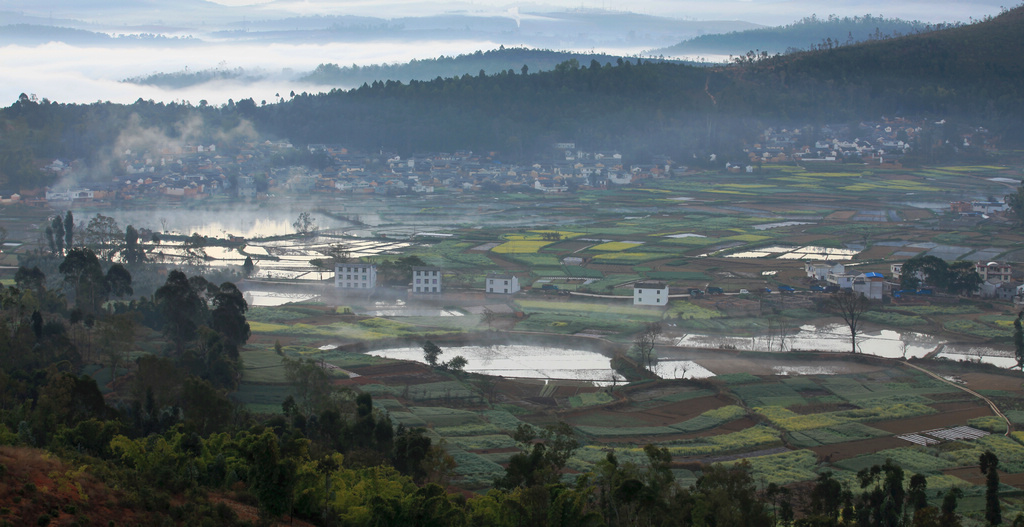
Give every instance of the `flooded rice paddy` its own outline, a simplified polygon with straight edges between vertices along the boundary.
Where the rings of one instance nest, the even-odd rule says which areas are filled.
[[[516,378],[583,381],[607,384],[624,381],[624,377],[612,370],[608,356],[594,351],[532,345],[509,344],[505,345],[442,347],[443,353],[439,359],[443,363],[458,355],[467,359],[466,371],[496,376]],[[376,350],[367,353],[384,358],[424,362],[423,349],[418,347],[407,347]]]
[[[832,261],[852,259],[859,251],[852,249],[848,249],[812,246],[793,247],[779,246],[772,246],[750,251],[745,251],[728,254],[724,256],[731,258],[766,258],[771,257],[779,259],[797,259],[828,260]]]
[[[517,378],[586,381],[604,385],[624,380],[611,368],[608,356],[595,351],[548,346],[511,344],[488,346],[464,346],[444,348],[443,362],[459,354],[468,360],[466,371],[484,374]],[[719,350],[736,350],[784,353],[790,351],[818,352],[844,354],[850,351],[849,333],[845,326],[835,325],[820,327],[806,324],[784,338],[777,336],[736,337],[690,334],[662,343],[654,370],[659,377],[669,379],[702,379],[718,375],[715,365],[705,366],[700,358],[687,358],[688,350],[705,352]],[[996,348],[949,343],[939,338],[918,333],[883,330],[861,333],[858,338],[858,353],[896,359],[932,357],[957,361],[980,362],[1006,368],[1014,367],[1016,363],[1010,351]],[[769,366],[770,371],[781,376],[814,375],[832,375],[841,373],[841,368],[826,364],[796,363]],[[373,351],[368,353],[385,358],[424,362],[422,348],[405,347]]]

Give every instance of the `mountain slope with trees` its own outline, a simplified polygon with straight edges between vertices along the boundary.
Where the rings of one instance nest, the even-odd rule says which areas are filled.
[[[131,105],[100,103],[79,105],[30,100],[26,95],[0,113],[8,133],[0,141],[0,186],[16,188],[42,175],[32,167],[47,158],[81,159],[98,166],[128,124],[157,129],[171,138],[181,134],[178,124],[200,117],[208,138],[248,120],[263,136],[289,139],[293,144],[330,143],[366,150],[391,149],[404,153],[466,149],[501,152],[507,159],[530,159],[553,142],[569,140],[593,149],[614,149],[639,159],[656,152],[684,158],[738,152],[766,126],[788,123],[798,125],[857,121],[885,116],[911,116],[985,126],[1010,145],[1024,143],[1024,130],[1018,125],[1024,116],[1024,62],[1024,8],[1019,7],[984,22],[927,33],[771,57],[749,56],[742,62],[718,69],[644,60],[564,61],[549,71],[523,74],[522,69],[421,81],[376,81],[356,89],[297,95],[284,102],[268,104],[247,99],[219,106],[139,101]]]
[[[572,60],[588,65],[592,59],[602,64],[615,62],[622,57],[604,54],[575,53],[523,48],[508,48],[502,47],[496,50],[482,51],[450,57],[443,56],[433,59],[415,60],[402,64],[385,64],[362,66],[341,66],[331,63],[322,64],[299,80],[316,84],[340,86],[356,86],[377,81],[390,81],[408,82],[414,80],[426,81],[437,78],[456,78],[467,74],[476,75],[481,71],[492,75],[510,70],[519,73],[550,71],[560,64]]]
[[[654,50],[650,54],[663,54],[669,56],[690,56],[702,54],[741,55],[750,50],[764,51],[770,54],[812,49],[828,43],[847,45],[870,40],[877,40],[939,29],[944,29],[943,25],[931,26],[918,21],[908,21],[869,15],[839,18],[834,16],[822,19],[812,15],[789,25],[723,33],[702,35],[665,48]]]

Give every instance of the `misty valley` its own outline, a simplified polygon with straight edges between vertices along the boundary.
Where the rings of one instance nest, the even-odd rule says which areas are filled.
[[[985,11],[966,22],[907,21],[869,15],[810,17],[776,28],[740,21],[703,22],[586,7],[548,11],[522,6],[401,4],[402,18],[378,18],[361,5],[188,2],[157,20],[146,5],[13,6],[0,0],[0,63],[25,85],[0,116],[0,525],[469,526],[965,527],[1024,524],[1024,95],[1024,7]],[[167,73],[176,56],[209,58],[241,52],[267,69],[232,64]],[[65,90],[76,76],[91,76],[64,101],[35,91],[37,72]],[[399,57],[416,47],[437,57],[367,65],[361,56]],[[120,76],[114,57],[157,67]],[[66,72],[40,57],[67,47]],[[758,2],[746,2],[749,13],[779,16]]]

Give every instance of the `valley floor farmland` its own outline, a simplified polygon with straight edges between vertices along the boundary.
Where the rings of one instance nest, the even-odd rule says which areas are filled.
[[[827,169],[765,165],[760,173],[693,173],[611,191],[587,190],[572,194],[493,194],[471,191],[426,197],[310,199],[290,207],[361,217],[357,230],[341,225],[317,237],[247,241],[234,256],[208,261],[213,268],[236,269],[244,253],[256,261],[256,277],[238,284],[250,297],[307,298],[306,302],[253,308],[247,313],[254,335],[242,353],[244,377],[234,397],[254,411],[274,413],[294,390],[285,377],[275,343],[283,355],[315,359],[331,372],[334,384],[373,394],[375,406],[398,424],[425,428],[457,461],[455,481],[467,489],[486,490],[519,446],[511,435],[521,422],[539,426],[565,421],[583,442],[570,462],[571,474],[589,471],[613,449],[621,462],[647,463],[642,447],[649,442],[669,449],[677,479],[692,483],[706,463],[750,459],[758,482],[801,485],[828,469],[853,488],[856,471],[891,458],[928,478],[930,497],[954,485],[967,490],[966,509],[981,511],[983,488],[976,474],[978,455],[986,449],[998,453],[1006,484],[1024,481],[1024,436],[1011,431],[983,400],[894,360],[837,353],[790,352],[790,339],[801,327],[834,325],[803,272],[803,259],[840,261],[859,271],[890,274],[890,265],[922,253],[949,259],[1024,261],[1024,237],[1007,216],[965,217],[949,212],[949,202],[999,197],[1014,190],[1019,170],[990,166],[898,170],[835,165]],[[428,339],[449,350],[461,345],[537,339],[554,350],[580,342],[602,354],[629,382],[589,383],[457,375],[415,363],[386,360],[364,353],[372,349],[421,346]],[[938,357],[953,348],[973,362],[1008,356],[1015,309],[1009,302],[938,296],[877,303],[865,319],[867,332],[923,335],[929,339],[906,357]],[[400,237],[396,251],[442,269],[446,293],[427,298],[409,296],[403,287],[355,293],[337,290],[307,262],[330,243],[361,244],[367,239],[389,242]],[[1024,392],[1020,373],[969,363],[920,359],[919,364],[992,400],[1015,426],[1024,426]],[[649,380],[629,353],[633,335],[651,321],[665,324],[657,355],[688,380]],[[632,306],[632,284],[644,280],[666,281],[672,289],[672,300],[666,308]],[[489,272],[514,273],[526,291],[512,296],[482,293]],[[749,341],[701,350],[674,345],[695,334]],[[990,433],[973,439],[939,439],[958,426]],[[356,255],[368,263],[395,259],[390,250]],[[1016,490],[1006,488],[1005,503],[1013,510],[1024,510]],[[720,287],[725,294],[690,297],[687,290]],[[779,285],[795,288],[794,294],[779,294]],[[32,233],[27,221],[14,232]]]
[[[926,475],[932,499],[954,485],[966,490],[965,509],[980,518],[984,483],[976,475],[979,454],[988,449],[998,454],[1005,483],[1024,481],[1024,435],[1011,432],[985,401],[956,387],[965,386],[994,402],[1014,426],[1024,426],[1024,379],[1020,373],[973,363],[914,359],[950,382],[938,380],[895,360],[839,353],[779,352],[802,325],[833,324],[803,273],[802,259],[830,259],[889,275],[889,265],[922,253],[953,259],[1017,261],[1024,239],[1008,219],[961,217],[948,212],[950,203],[1012,192],[1016,170],[994,167],[894,171],[839,168],[829,173],[792,167],[766,167],[776,185],[753,185],[749,174],[697,174],[614,192],[544,195],[447,196],[464,204],[478,202],[490,221],[482,228],[455,223],[430,227],[448,237],[410,239],[409,253],[443,269],[447,293],[426,300],[386,291],[352,296],[325,286],[311,303],[252,310],[254,337],[245,354],[247,370],[239,399],[268,412],[291,391],[274,365],[273,342],[282,342],[284,354],[314,358],[330,366],[338,384],[374,394],[375,405],[397,423],[425,428],[457,460],[456,479],[464,487],[486,490],[518,447],[511,435],[521,422],[539,426],[563,421],[571,425],[583,444],[570,461],[571,473],[588,472],[613,449],[621,462],[646,463],[642,448],[648,442],[670,449],[675,476],[683,483],[695,481],[705,463],[750,460],[757,481],[800,486],[827,469],[853,489],[856,471],[892,458],[910,472]],[[367,349],[421,345],[428,338],[444,348],[495,341],[531,339],[538,334],[598,343],[632,382],[587,383],[456,375],[416,363],[390,361],[362,353]],[[918,344],[902,344],[904,357],[954,356],[976,361],[1009,353],[1014,308],[1008,303],[936,297],[877,304],[866,319],[867,330],[902,335],[920,335]],[[684,376],[702,371],[714,376],[687,380],[647,380],[628,354],[633,333],[652,320],[667,325],[657,354]],[[665,309],[632,306],[632,284],[639,280],[666,280],[676,296]],[[512,296],[482,294],[484,276],[493,271],[515,273],[528,291]],[[676,348],[671,344],[695,333],[750,340],[751,345],[727,349]],[[686,290],[720,286],[727,294],[690,298]],[[502,230],[492,221],[500,215],[515,215],[519,227]],[[1008,487],[1003,501],[1011,511],[1024,510],[1024,505]],[[972,439],[953,439],[962,427],[970,427]],[[780,284],[795,288],[795,294],[777,294]],[[437,316],[426,313],[432,309],[462,316]]]

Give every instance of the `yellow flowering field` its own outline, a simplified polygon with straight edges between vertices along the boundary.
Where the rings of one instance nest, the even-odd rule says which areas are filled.
[[[598,251],[610,251],[614,252],[626,250],[642,245],[642,243],[636,242],[607,242],[591,247],[590,250]]]
[[[530,240],[511,240],[491,249],[492,252],[503,254],[513,254],[534,253],[538,252],[541,248],[554,242],[551,241]]]

